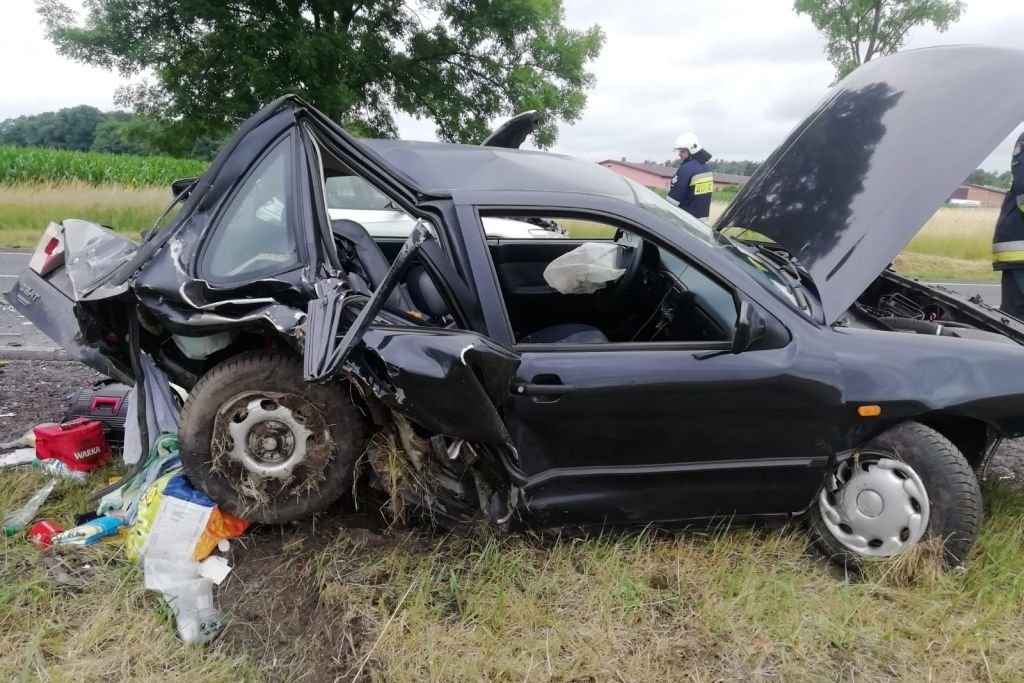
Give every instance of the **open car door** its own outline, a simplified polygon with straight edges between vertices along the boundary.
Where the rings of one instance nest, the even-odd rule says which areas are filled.
[[[497,407],[506,397],[520,360],[517,354],[481,334],[458,328],[426,326],[389,314],[385,305],[417,257],[449,300],[456,326],[473,316],[460,293],[463,284],[423,221],[416,225],[381,284],[366,301],[340,281],[322,282],[320,296],[309,302],[307,339],[304,360],[306,381],[326,381],[346,372],[374,393],[383,404],[437,435],[506,447],[511,441]],[[354,300],[362,304],[357,315],[347,318],[348,303]]]

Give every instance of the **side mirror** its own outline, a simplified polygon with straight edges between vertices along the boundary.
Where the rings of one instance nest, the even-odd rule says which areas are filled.
[[[196,177],[188,177],[176,180],[171,183],[171,187],[172,195],[175,197],[181,196],[183,200],[187,197],[192,185],[199,179]]]
[[[756,308],[744,299],[740,305],[737,323],[732,344],[731,352],[737,354],[746,351],[763,338],[767,332],[767,323]]]

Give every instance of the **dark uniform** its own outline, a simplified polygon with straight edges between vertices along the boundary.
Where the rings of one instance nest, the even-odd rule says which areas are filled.
[[[993,241],[993,268],[1002,272],[1002,281],[1001,310],[1013,316],[1024,320],[1024,133],[1016,142],[1011,164],[1012,184],[1004,200],[996,226]]]
[[[711,169],[707,164],[711,157],[705,150],[700,150],[691,156],[679,166],[671,182],[668,197],[676,202],[679,207],[699,219],[705,220],[709,217],[713,190],[713,177]]]

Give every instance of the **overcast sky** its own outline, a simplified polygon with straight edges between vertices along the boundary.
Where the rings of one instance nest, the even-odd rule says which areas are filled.
[[[633,161],[670,159],[675,135],[684,130],[695,130],[711,154],[730,159],[763,159],[824,94],[834,74],[824,55],[822,42],[808,19],[792,13],[792,0],[731,0],[727,2],[643,0],[565,0],[569,26],[602,25],[607,43],[592,69],[598,79],[581,121],[562,128],[556,151],[595,160],[626,157]],[[0,0],[0,119],[86,103],[105,109],[113,108],[113,90],[124,81],[116,74],[78,64],[60,57],[44,37],[32,0]],[[1024,4],[1018,0],[967,0],[967,11],[961,20],[943,35],[924,27],[912,31],[906,48],[955,43],[971,43],[1019,47],[1024,23]],[[430,122],[399,117],[403,138],[434,139]],[[1007,169],[1011,143],[1009,137],[983,164],[992,171]]]

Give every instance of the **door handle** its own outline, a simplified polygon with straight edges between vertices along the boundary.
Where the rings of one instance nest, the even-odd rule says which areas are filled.
[[[556,397],[561,395],[578,391],[580,388],[574,385],[563,384],[557,376],[548,375],[543,377],[546,381],[542,383],[535,382],[542,377],[535,377],[534,382],[528,383],[517,383],[513,385],[512,390],[515,395],[525,396]]]

